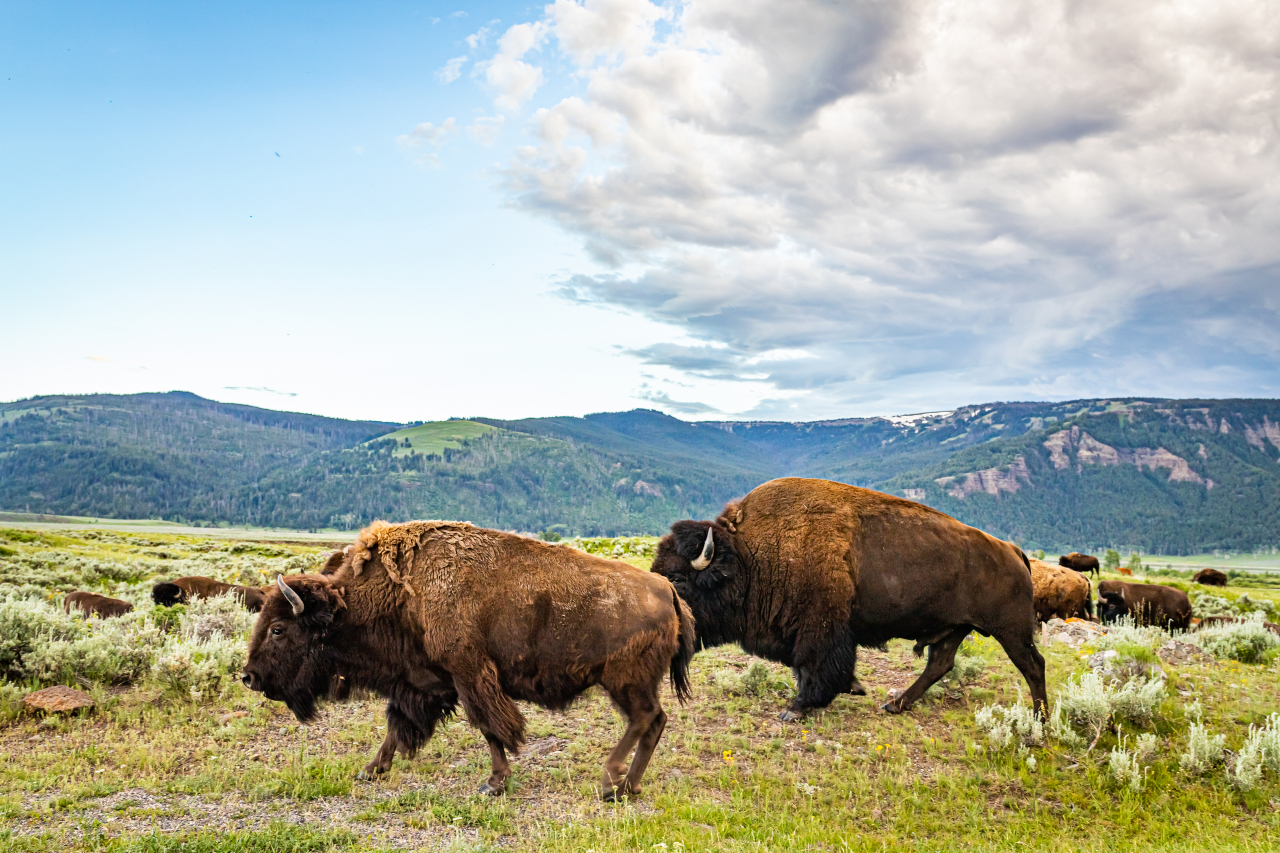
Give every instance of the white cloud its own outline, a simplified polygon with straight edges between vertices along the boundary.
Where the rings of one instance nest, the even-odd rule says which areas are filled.
[[[467,133],[473,140],[485,145],[492,144],[505,125],[505,117],[501,115],[494,116],[480,116],[467,129]]]
[[[1280,365],[1276,285],[1280,256],[1280,6],[1235,0],[1218,3],[978,2],[848,3],[697,0],[667,8],[639,0],[555,0],[541,20],[509,28],[484,72],[500,109],[513,110],[534,95],[545,77],[526,56],[550,37],[583,78],[585,91],[535,113],[536,143],[513,153],[505,183],[516,204],[575,233],[614,274],[573,276],[562,292],[669,323],[686,343],[636,350],[638,358],[710,382],[748,383],[757,407],[787,409],[801,393],[815,410],[894,397],[928,407],[990,395],[1086,396],[1214,369],[1276,375]]]
[[[476,32],[466,37],[466,41],[469,47],[474,51],[479,46],[487,42],[488,37],[494,32],[487,26],[483,26]]]
[[[524,57],[530,52],[540,48],[548,33],[549,27],[544,21],[514,25],[508,29],[498,41],[498,52],[492,59],[477,65],[477,69],[482,71],[486,81],[495,94],[494,101],[499,110],[514,111],[531,98],[544,81],[544,74],[540,67],[524,61]]]
[[[458,131],[456,120],[452,116],[438,125],[428,122],[418,123],[411,133],[398,135],[397,142],[401,149],[414,155],[414,161],[419,164],[435,166],[439,165],[438,151],[448,136]]]
[[[461,68],[467,61],[469,57],[465,56],[460,56],[449,59],[436,73],[437,80],[443,84],[448,84],[458,79],[461,75]]]

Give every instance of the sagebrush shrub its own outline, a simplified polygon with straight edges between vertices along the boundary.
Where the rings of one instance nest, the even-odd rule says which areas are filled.
[[[247,647],[244,640],[217,635],[204,640],[197,640],[181,637],[170,637],[157,654],[152,669],[153,678],[168,694],[192,699],[197,701],[217,695],[234,680],[232,676],[240,670]]]
[[[26,597],[9,596],[0,601],[0,673],[10,679],[24,679],[27,674],[27,659],[39,648],[53,642],[70,642],[90,635],[90,629],[82,620],[68,616],[44,600]]]
[[[1179,763],[1183,769],[1196,775],[1204,775],[1221,762],[1225,743],[1225,735],[1216,735],[1210,736],[1201,724],[1193,722],[1189,728],[1187,751],[1180,756]]]
[[[1070,735],[1061,734],[1067,729],[1081,729],[1093,737],[1094,744],[1114,719],[1124,719],[1140,726],[1150,725],[1165,694],[1165,685],[1162,679],[1134,678],[1119,686],[1109,683],[1099,674],[1089,671],[1080,675],[1078,680],[1071,676],[1058,698],[1050,731],[1068,744],[1074,743]]]
[[[192,598],[179,616],[179,633],[185,638],[199,641],[217,637],[236,637],[250,632],[257,615],[248,612],[232,593],[204,599]]]
[[[1141,792],[1145,779],[1146,773],[1140,762],[1137,754],[1125,750],[1123,738],[1110,752],[1108,763],[1108,773],[1117,784],[1125,785],[1136,793]]]
[[[1160,746],[1160,738],[1154,733],[1145,733],[1138,736],[1134,752],[1137,759],[1142,765],[1152,765],[1159,756]]]
[[[1232,784],[1241,790],[1251,790],[1260,782],[1266,771],[1274,774],[1280,771],[1280,714],[1272,713],[1261,728],[1251,725],[1246,740],[1237,754],[1233,765],[1228,767],[1228,777]]]
[[[1257,663],[1269,659],[1280,646],[1280,637],[1268,630],[1263,624],[1262,613],[1257,613],[1247,620],[1205,629],[1190,635],[1189,640],[1218,659],[1230,659],[1245,663]]]
[[[975,713],[975,721],[979,729],[985,732],[991,745],[999,750],[1014,744],[1023,748],[1042,745],[1044,741],[1044,726],[1031,707],[1021,703],[1011,706],[985,705]]]

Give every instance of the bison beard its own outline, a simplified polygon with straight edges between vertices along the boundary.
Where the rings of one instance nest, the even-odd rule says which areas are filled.
[[[693,653],[693,619],[668,582],[626,565],[507,534],[444,522],[416,522],[405,525],[374,524],[351,548],[332,557],[322,576],[295,576],[269,592],[252,636],[244,684],[286,704],[303,723],[313,718],[320,698],[341,699],[353,689],[371,690],[387,698],[387,738],[362,773],[363,779],[388,769],[397,750],[411,757],[460,703],[488,743],[494,770],[480,791],[500,794],[511,771],[505,752],[518,750],[524,740],[524,720],[513,698],[561,710],[591,685],[601,684],[628,720],[627,730],[605,763],[604,798],[640,793],[642,777],[667,721],[657,693],[667,671],[681,701],[688,695],[687,665]],[[623,778],[624,762],[633,747],[636,754]]]
[[[728,505],[715,522],[679,521],[661,541],[651,570],[668,578],[693,612],[699,642],[707,647],[736,641],[747,652],[793,667],[798,693],[781,719],[792,720],[814,708],[826,707],[840,692],[865,693],[855,676],[856,646],[880,647],[891,638],[915,639],[917,655],[928,646],[929,660],[920,678],[883,708],[894,714],[908,709],[928,688],[952,668],[959,644],[973,630],[995,637],[1028,682],[1036,709],[1044,714],[1046,701],[1043,658],[1034,645],[1036,620],[1029,563],[1020,550],[924,506],[873,491],[821,480],[784,478],[761,485],[740,502]]]

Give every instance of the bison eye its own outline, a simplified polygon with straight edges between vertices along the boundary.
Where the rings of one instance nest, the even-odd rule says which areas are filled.
[[[273,637],[277,637],[281,636],[284,632],[283,626],[277,626],[272,627],[270,632]]]

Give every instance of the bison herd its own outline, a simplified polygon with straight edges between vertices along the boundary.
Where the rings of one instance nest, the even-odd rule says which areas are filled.
[[[1124,616],[1170,629],[1189,629],[1192,609],[1187,594],[1169,587],[1114,581],[1099,582],[1096,615],[1089,575],[1098,576],[1097,558],[1073,552],[1055,564],[1029,559],[1021,549],[916,502],[831,481],[787,477],[762,484],[711,521],[679,520],[659,543],[650,571],[513,534],[452,522],[373,523],[318,573],[283,577],[266,587],[235,586],[204,577],[184,577],[154,585],[154,603],[171,605],[230,592],[249,610],[259,612],[242,677],[245,687],[285,704],[302,723],[314,719],[319,702],[344,700],[356,689],[386,698],[387,739],[359,776],[368,779],[388,770],[397,751],[410,758],[460,705],[489,745],[492,769],[480,792],[501,794],[511,772],[507,756],[525,743],[525,721],[516,701],[562,710],[586,690],[599,684],[628,722],[624,734],[604,761],[601,789],[604,799],[639,795],[645,771],[668,721],[658,694],[665,675],[681,703],[690,695],[688,667],[695,650],[729,643],[792,668],[798,689],[780,719],[790,721],[827,706],[840,694],[865,695],[856,673],[858,647],[882,648],[891,638],[913,640],[915,654],[929,653],[924,670],[913,684],[882,706],[889,713],[903,713],[953,667],[958,646],[972,631],[995,639],[1026,681],[1037,713],[1046,713],[1045,661],[1035,644],[1038,623],[1055,617],[1110,621]],[[132,610],[130,603],[78,591],[67,596],[64,607],[109,618]],[[1225,586],[1226,575],[1206,568],[1195,581]]]

